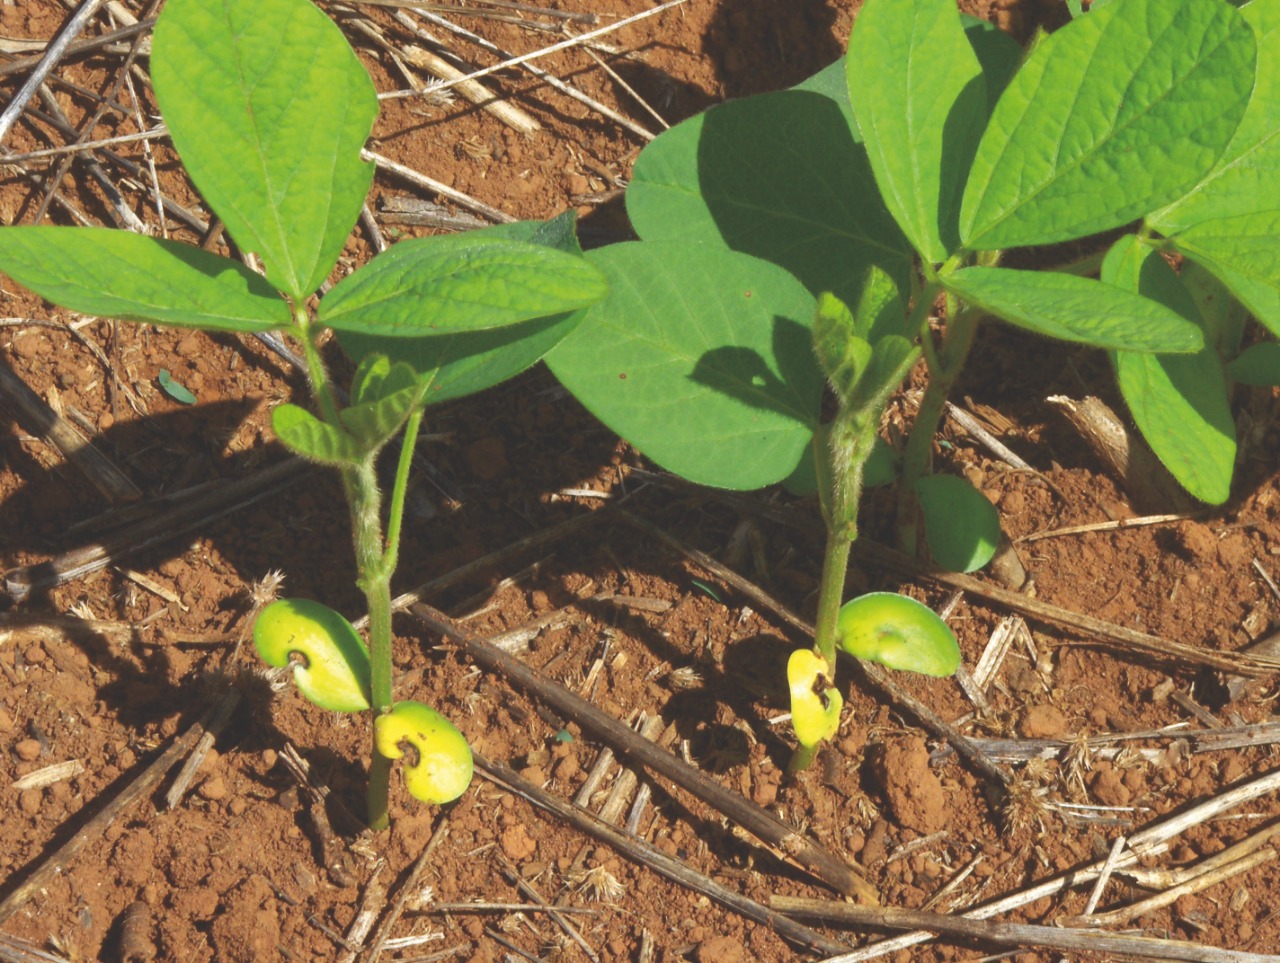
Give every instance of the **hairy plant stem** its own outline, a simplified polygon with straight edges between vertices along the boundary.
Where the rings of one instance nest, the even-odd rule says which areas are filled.
[[[857,535],[857,514],[860,501],[864,465],[872,449],[875,437],[875,419],[880,407],[873,405],[854,410],[847,409],[842,402],[840,411],[830,429],[827,457],[830,467],[831,490],[828,498],[827,536],[824,554],[814,638],[814,651],[827,665],[828,681],[834,682],[838,636],[838,623],[851,549]],[[786,772],[794,774],[809,767],[816,756],[819,744],[810,746],[798,745],[789,761]]]
[[[911,555],[916,555],[918,538],[917,505],[915,490],[915,482],[927,472],[931,462],[933,440],[949,393],[968,356],[983,312],[973,308],[960,308],[956,298],[947,295],[948,319],[942,347],[936,351],[929,347],[925,352],[930,377],[909,435],[904,454],[899,485],[896,526],[898,550]],[[926,344],[931,346],[929,330],[922,330],[921,335]]]
[[[393,704],[392,682],[391,579],[398,557],[398,544],[410,460],[423,414],[419,408],[410,419],[393,489],[388,538],[385,546],[381,518],[382,494],[376,474],[377,451],[368,453],[357,463],[341,466],[340,474],[349,509],[357,574],[356,583],[365,596],[368,613],[371,704],[375,717],[390,710]],[[304,309],[295,308],[295,319],[306,359],[310,384],[326,422],[340,427],[337,402],[323,359],[311,335],[311,321]],[[367,798],[369,827],[377,831],[389,826],[389,778],[392,764],[373,744]]]

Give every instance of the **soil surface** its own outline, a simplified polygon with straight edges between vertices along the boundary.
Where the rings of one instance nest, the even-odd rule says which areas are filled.
[[[279,570],[284,591],[360,615],[345,513],[335,480],[318,468],[254,490],[223,512],[137,545],[144,522],[160,511],[262,476],[286,458],[268,426],[271,407],[306,394],[293,368],[259,341],[83,318],[50,306],[3,278],[0,364],[98,449],[136,490],[102,490],[6,392],[0,425],[0,559],[10,596],[0,629],[0,899],[3,935],[64,960],[348,960],[347,935],[362,907],[381,920],[394,898],[404,905],[381,959],[589,959],[544,911],[457,906],[558,901],[598,960],[779,961],[800,955],[775,932],[649,871],[483,778],[445,809],[417,805],[396,782],[391,830],[371,835],[360,824],[368,734],[363,720],[321,711],[265,677],[246,639],[260,583]],[[481,397],[431,410],[397,581],[480,637],[528,628],[526,659],[618,720],[658,717],[659,740],[707,774],[863,868],[885,906],[955,912],[1104,859],[1119,838],[1278,769],[1271,731],[1275,678],[1240,684],[1182,658],[1161,659],[1032,617],[1017,623],[1009,607],[855,559],[848,591],[901,590],[948,611],[972,673],[997,629],[1016,628],[1010,649],[974,700],[956,680],[896,679],[906,692],[968,737],[1011,739],[1005,790],[923,728],[915,711],[843,673],[846,709],[839,736],[808,773],[784,779],[790,747],[782,664],[804,638],[775,612],[623,519],[621,507],[738,571],[793,611],[812,618],[821,555],[817,506],[774,491],[731,499],[664,480],[537,369]],[[1274,394],[1239,399],[1244,450],[1234,498],[1226,507],[1156,524],[1026,540],[1035,533],[1134,517],[1135,506],[1046,397],[1097,395],[1116,404],[1104,358],[989,326],[955,398],[1036,469],[1013,471],[951,421],[938,442],[938,469],[965,475],[996,504],[1038,600],[1200,649],[1232,651],[1269,636],[1280,617],[1280,442]],[[626,236],[619,195],[643,139],[526,74],[504,73],[494,85],[542,127],[529,136],[465,101],[385,100],[371,149],[516,218],[546,218],[576,206],[588,244]],[[653,131],[659,124],[622,86],[624,80],[668,124],[724,99],[795,84],[839,56],[858,4],[833,0],[693,0],[607,36],[609,73],[580,48],[543,58],[538,65]],[[578,794],[602,747],[404,615],[397,623],[396,692],[440,707],[482,754],[565,799]],[[650,802],[634,809],[632,829],[660,850],[751,899],[835,894],[664,778],[642,777]],[[1280,879],[1264,845],[1260,863],[1108,927],[1252,952],[1280,952]],[[135,216],[160,231],[152,184],[195,212],[202,206],[166,143],[95,154]],[[1149,870],[1190,867],[1270,825],[1280,814],[1274,791],[1196,823],[1139,862]],[[106,821],[92,822],[230,692],[239,700],[181,800],[165,801],[178,766]],[[53,99],[79,129],[121,78],[121,52],[72,56],[54,72]],[[64,172],[47,221],[112,224],[117,217],[93,171],[80,161]],[[32,222],[54,170],[45,160],[2,169],[0,221]],[[49,41],[68,14],[55,0],[5,0],[0,19],[4,39]],[[392,213],[396,202],[441,199],[391,174],[379,173],[369,204],[389,241],[431,232]],[[554,31],[469,15],[455,21],[515,54],[561,39],[559,19],[522,14]],[[18,575],[96,543],[122,547],[107,565],[23,595]],[[131,134],[155,114],[143,69],[85,137]],[[1020,36],[1059,13],[1057,3],[962,3]],[[1083,913],[1091,885],[1033,900],[1004,918],[1047,923]],[[406,87],[401,67],[334,5],[381,91]],[[12,153],[66,144],[69,136],[28,113],[3,144]],[[977,960],[1000,947],[936,941],[897,950],[894,960]],[[555,8],[608,22],[653,8],[649,0],[561,0]],[[1103,912],[1174,884],[1116,874],[1100,895]],[[864,537],[891,541],[892,492],[866,496]],[[397,48],[419,42],[385,8],[359,7]],[[70,840],[84,846],[30,893],[22,889]],[[371,234],[356,230],[338,274],[371,257]],[[892,402],[889,433],[911,420],[918,383]],[[858,947],[885,934],[830,928],[828,938]],[[197,396],[186,406],[161,389],[161,371]],[[597,808],[619,779],[616,763],[587,800]],[[1024,949],[1019,961],[1106,957]],[[452,49],[480,66],[493,58],[455,37]],[[1208,738],[1217,727],[1253,726],[1244,741]],[[198,244],[199,233],[168,216],[169,236]],[[550,535],[530,550],[505,549],[538,533]],[[1104,745],[1087,738],[1116,733],[1139,737]],[[7,101],[26,73],[3,75]]]

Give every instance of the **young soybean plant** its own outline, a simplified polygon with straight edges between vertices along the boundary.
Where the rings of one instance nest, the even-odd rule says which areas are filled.
[[[456,799],[471,781],[471,755],[464,739],[444,717],[423,704],[394,700],[391,681],[391,577],[395,573],[410,462],[426,406],[494,385],[529,366],[579,320],[576,311],[601,298],[607,289],[600,271],[581,259],[570,217],[400,243],[335,285],[313,309],[311,298],[333,270],[370,187],[374,168],[360,157],[378,111],[374,86],[338,28],[308,0],[169,0],[155,29],[151,66],[157,100],[189,175],[240,250],[259,255],[266,278],[231,260],[187,245],[106,229],[29,226],[0,228],[0,268],[38,294],[76,311],[131,320],[243,333],[283,331],[298,339],[320,415],[286,403],[272,413],[276,433],[290,449],[340,472],[353,530],[357,580],[369,607],[369,649],[341,615],[314,601],[280,600],[266,607],[255,622],[255,645],[272,665],[293,665],[299,691],[321,707],[344,712],[372,709],[374,735],[369,787],[369,825],[381,829],[388,823],[388,783],[392,760],[411,755],[405,781],[411,794],[433,803]],[[341,405],[316,343],[326,327],[358,363],[347,406]],[[397,436],[402,443],[386,509],[376,470],[378,454]]]
[[[1212,435],[1214,470],[1229,480],[1231,460],[1219,403],[1227,377],[1265,379],[1273,352],[1243,351],[1238,301],[1275,335],[1280,327],[1280,114],[1276,88],[1280,0],[1254,0],[1239,10],[1225,1],[1110,0],[1024,51],[989,24],[959,15],[955,0],[867,0],[856,19],[846,59],[793,89],[722,104],[662,134],[640,154],[627,195],[627,210],[641,239],[587,255],[611,279],[611,292],[547,359],[554,372],[595,414],[665,468],[705,484],[746,490],[786,479],[792,487],[818,487],[828,531],[813,653],[797,653],[789,668],[801,766],[837,723],[839,700],[831,686],[838,646],[897,667],[946,674],[959,662],[954,640],[926,612],[897,612],[882,599],[840,605],[863,481],[890,477],[875,436],[885,401],[922,355],[930,381],[900,461],[898,525],[900,546],[916,551],[918,500],[935,562],[968,572],[989,561],[998,537],[998,517],[985,498],[961,480],[926,474],[942,406],[984,320],[996,318],[1044,336],[1112,352],[1127,399],[1141,398],[1151,414],[1143,430],[1164,431],[1166,463],[1196,465]],[[1006,250],[1089,237],[1139,220],[1141,228],[1103,259],[1038,271],[1000,267]],[[1181,252],[1196,268],[1176,277],[1155,252]],[[819,419],[824,382],[837,401],[834,419]],[[1227,497],[1221,478],[1196,492],[1209,501]],[[1215,365],[1219,379],[1200,392],[1196,373]],[[865,612],[871,632],[850,624]],[[1206,344],[1226,352],[1205,360]]]

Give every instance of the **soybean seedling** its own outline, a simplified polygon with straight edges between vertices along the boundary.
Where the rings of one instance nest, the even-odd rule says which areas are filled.
[[[438,803],[457,797],[471,780],[471,757],[465,741],[445,718],[426,706],[393,698],[391,679],[391,578],[395,573],[411,458],[426,406],[495,385],[533,363],[580,319],[576,312],[604,295],[604,277],[580,257],[571,217],[397,244],[333,286],[315,306],[313,296],[333,271],[374,176],[360,154],[378,112],[373,84],[336,26],[308,0],[168,0],[155,29],[151,66],[157,101],[187,172],[240,251],[260,257],[265,277],[235,261],[188,245],[112,230],[34,226],[0,228],[0,270],[50,300],[77,311],[118,318],[231,332],[285,331],[299,341],[319,415],[291,403],[276,408],[271,419],[279,439],[298,454],[339,471],[347,501],[355,550],[356,580],[369,608],[369,648],[341,615],[316,602],[283,599],[263,609],[254,630],[257,649],[271,665],[292,666],[299,691],[318,705],[338,712],[373,711],[368,821],[377,829],[388,824],[388,786],[392,761],[408,755],[407,789],[421,799]],[[327,328],[358,364],[345,407],[321,357],[319,339]],[[378,455],[397,437],[401,444],[387,503],[377,475]]]
[[[842,596],[863,484],[897,476],[899,547],[916,553],[918,503],[923,505],[928,545],[939,565],[970,571],[989,561],[999,534],[995,509],[963,480],[930,476],[933,440],[947,394],[964,365],[979,325],[995,318],[1046,337],[1111,352],[1132,408],[1147,408],[1144,431],[1164,436],[1158,451],[1188,485],[1203,455],[1218,479],[1194,490],[1207,501],[1224,499],[1234,447],[1233,428],[1221,416],[1226,376],[1265,382],[1274,352],[1238,351],[1242,310],[1280,334],[1280,65],[1280,1],[1167,3],[1162,0],[1110,0],[1025,51],[989,24],[960,15],[954,0],[866,0],[854,24],[847,57],[795,88],[718,105],[660,135],[637,160],[625,203],[640,239],[587,255],[612,281],[612,291],[547,359],[555,374],[600,418],[663,467],[703,484],[746,490],[780,481],[819,492],[827,530],[812,659],[797,657],[790,670],[802,765],[833,722],[835,651],[843,646]],[[1135,222],[1142,224],[1107,260],[1095,255],[1050,271],[1001,267],[1008,250],[1090,237]],[[929,381],[903,452],[887,455],[875,436],[886,400],[920,359]],[[954,663],[954,640],[911,643],[897,665],[937,672]],[[1175,278],[1190,296],[1174,294],[1160,254],[1178,252],[1197,267]],[[836,414],[823,423],[820,402],[829,388]],[[874,645],[858,654],[878,658],[899,647]],[[1212,342],[1220,352],[1194,363]],[[1218,366],[1217,381],[1195,374]]]

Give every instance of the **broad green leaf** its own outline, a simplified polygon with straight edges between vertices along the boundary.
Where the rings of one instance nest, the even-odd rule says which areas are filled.
[[[954,0],[867,0],[855,21],[846,60],[850,100],[880,192],[901,229],[927,261],[942,262],[960,245],[957,224],[962,187],[987,114],[987,92],[980,65],[963,31]]]
[[[1110,284],[1068,274],[970,266],[942,279],[945,286],[964,300],[1018,326],[1051,337],[1109,349],[1182,353],[1195,352],[1205,345],[1200,326],[1167,307]]]
[[[973,162],[962,205],[959,233],[966,248],[982,250],[1059,242],[1120,226],[1180,197],[1213,167],[1236,131],[1254,85],[1254,34],[1237,11],[1219,0],[1179,3],[1166,0],[1118,0],[1065,26],[1038,44],[1005,90],[992,115]]]
[[[584,307],[600,299],[608,289],[600,272],[583,259],[542,245],[468,233],[404,241],[394,246],[339,283],[322,299],[317,315],[320,322],[339,331],[387,337],[413,338],[493,329]]]
[[[0,227],[0,270],[53,303],[87,314],[172,325],[235,331],[263,331],[286,328],[292,324],[289,307],[269,284],[239,263],[188,245],[150,238],[120,230],[40,226]]]
[[[536,362],[582,320],[582,310],[557,314],[491,330],[413,338],[373,336],[351,332],[339,332],[339,341],[348,354],[358,359],[372,352],[385,353],[411,365],[427,387],[426,403],[438,403],[478,392],[509,379]],[[548,222],[528,221],[495,226],[470,233],[471,238],[507,238],[542,245],[580,257],[581,253],[574,230],[575,219],[570,211]]]
[[[1227,365],[1226,372],[1227,376],[1234,381],[1253,386],[1280,386],[1280,345],[1273,342],[1253,344]]]
[[[290,449],[304,457],[323,464],[338,466],[356,463],[365,455],[365,446],[357,438],[318,418],[310,412],[296,405],[285,403],[272,410],[272,426],[278,438]]]
[[[1193,354],[1166,355],[1141,352],[1113,352],[1112,357],[1120,390],[1139,430],[1156,455],[1190,494],[1210,504],[1222,504],[1229,496],[1236,451],[1235,429],[1221,365],[1214,347],[1206,347]],[[1102,280],[1153,299],[1194,321],[1198,313],[1193,298],[1161,255],[1132,235],[1120,239],[1109,251],[1102,268]]]
[[[1239,11],[1254,31],[1257,44],[1256,84],[1244,116],[1224,154],[1204,179],[1177,201],[1148,218],[1148,224],[1165,235],[1173,235],[1189,227],[1208,221],[1251,214],[1259,211],[1280,209],[1280,0],[1254,0]]]
[[[830,290],[847,303],[856,301],[867,266],[877,264],[905,291],[910,282],[913,252],[880,199],[863,147],[857,141],[847,103],[813,91],[792,90],[760,95],[721,104],[664,132],[640,153],[626,197],[627,212],[638,235],[648,241],[693,241],[750,254],[786,268],[815,295]]]
[[[986,88],[988,105],[983,118],[983,123],[1024,58],[1024,51],[1013,37],[993,23],[962,12],[960,19],[966,38],[971,45],[981,67]]]
[[[372,180],[373,167],[359,158],[378,112],[375,87],[338,28],[310,0],[168,0],[155,29],[150,69],[162,114],[191,179],[242,250],[259,253],[271,284],[298,300],[313,293],[330,273],[356,220]]]
[[[698,483],[745,491],[783,479],[796,467],[816,425],[824,381],[814,358],[810,332],[815,302],[796,279],[767,261],[693,242],[645,242],[614,244],[586,255],[608,275],[612,290],[545,359],[558,378],[598,418],[662,466]]]
[[[944,569],[965,573],[979,569],[991,559],[999,544],[1001,530],[998,513],[989,500],[965,479],[948,475],[928,475],[918,479],[914,486],[924,518],[926,539],[935,562]]]
[[[1200,264],[1220,279],[1241,302],[1274,334],[1280,336],[1280,208],[1205,221],[1184,230],[1171,239],[1176,250]]]

